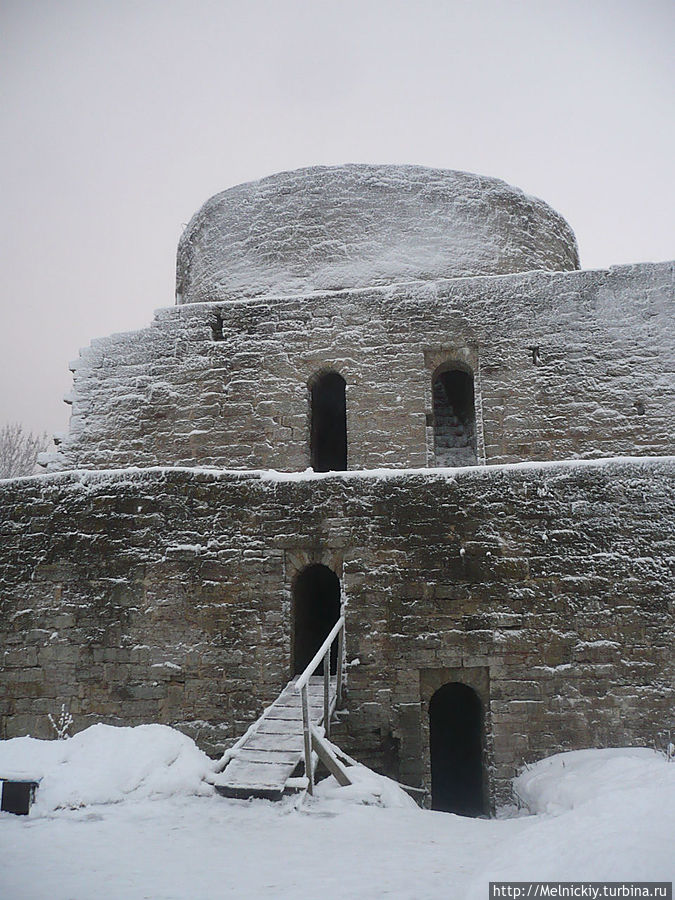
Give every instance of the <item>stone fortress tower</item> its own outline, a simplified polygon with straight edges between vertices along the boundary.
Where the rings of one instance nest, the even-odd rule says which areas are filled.
[[[673,673],[673,531],[673,262],[581,272],[574,232],[552,208],[493,178],[410,166],[349,165],[284,173],[225,191],[209,200],[188,224],[178,247],[176,301],[143,330],[94,341],[74,364],[71,426],[48,463],[49,475],[0,483],[3,640],[1,734],[47,736],[47,714],[66,701],[79,729],[99,720],[126,725],[158,720],[179,727],[215,756],[232,744],[312,656],[341,613],[345,614],[345,699],[334,737],[352,756],[408,784],[425,788],[434,807],[480,814],[506,799],[518,765],[564,749],[651,743],[672,721]]]

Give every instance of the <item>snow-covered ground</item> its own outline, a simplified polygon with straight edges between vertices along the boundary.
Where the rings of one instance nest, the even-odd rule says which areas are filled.
[[[186,737],[164,726],[153,725],[130,729],[97,725],[69,740],[46,742],[23,737],[0,743],[0,775],[43,777],[37,800],[28,818],[0,813],[0,895],[4,898],[152,898],[295,898],[461,898],[485,900],[490,880],[672,880],[675,869],[675,765],[648,749],[583,750],[552,757],[530,768],[516,782],[517,793],[533,812],[488,821],[419,810],[395,784],[359,766],[351,788],[338,788],[331,778],[320,785],[317,797],[302,804],[234,801],[215,796],[202,779],[213,764]]]

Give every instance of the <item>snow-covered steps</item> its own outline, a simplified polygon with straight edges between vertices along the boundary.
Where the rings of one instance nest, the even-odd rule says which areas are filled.
[[[301,697],[295,686],[298,678],[293,678],[276,700],[262,715],[223,759],[224,766],[220,772],[209,779],[219,793],[227,797],[240,798],[256,797],[277,800],[287,791],[299,789],[300,780],[289,782],[303,759],[304,748]],[[308,683],[310,725],[317,726],[324,724],[324,676],[312,676]],[[336,678],[331,676],[329,692],[329,709],[331,715],[336,705]]]

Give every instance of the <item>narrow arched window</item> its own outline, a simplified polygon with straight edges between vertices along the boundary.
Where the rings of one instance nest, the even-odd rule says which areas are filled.
[[[473,376],[471,372],[458,368],[445,367],[434,374],[432,385],[433,400],[434,448],[436,466],[460,466],[476,464],[476,432]]]
[[[347,469],[346,385],[341,375],[335,372],[327,372],[317,377],[310,386],[311,400],[311,420],[310,445],[311,465],[316,472],[343,471]]]

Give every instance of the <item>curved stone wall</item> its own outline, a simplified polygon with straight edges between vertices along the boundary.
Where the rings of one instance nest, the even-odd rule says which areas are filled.
[[[429,784],[427,707],[432,691],[445,681],[460,680],[478,689],[486,711],[487,772],[493,798],[508,800],[509,780],[520,763],[563,750],[591,746],[650,745],[672,711],[673,691],[672,533],[663,527],[675,504],[674,460],[639,460],[488,468],[447,473],[281,477],[171,469],[76,473],[0,482],[0,633],[4,650],[0,678],[0,736],[51,736],[47,716],[67,704],[79,730],[97,721],[121,724],[160,722],[179,726],[212,754],[219,753],[247,728],[291,676],[291,583],[303,566],[323,562],[341,577],[347,603],[347,716],[334,737],[347,751],[409,784]]]
[[[310,465],[310,380],[323,369],[337,370],[347,382],[348,468],[434,466],[432,376],[440,364],[455,363],[474,372],[478,460],[493,463],[621,455],[650,455],[673,452],[672,423],[675,416],[675,387],[670,329],[673,315],[673,263],[618,267],[608,271],[545,273],[456,280],[306,297],[279,298],[272,307],[263,299],[227,304],[193,304],[161,310],[151,327],[94,341],[75,363],[70,432],[61,443],[53,468],[112,468],[133,465],[203,465],[230,468],[304,470]]]
[[[194,216],[183,233],[178,247],[176,300],[177,304],[359,288],[407,281],[540,270],[566,270],[579,268],[576,240],[568,223],[548,205],[497,179],[468,173],[411,166],[348,165],[333,167],[316,167],[283,173],[232,188],[212,197]]]

